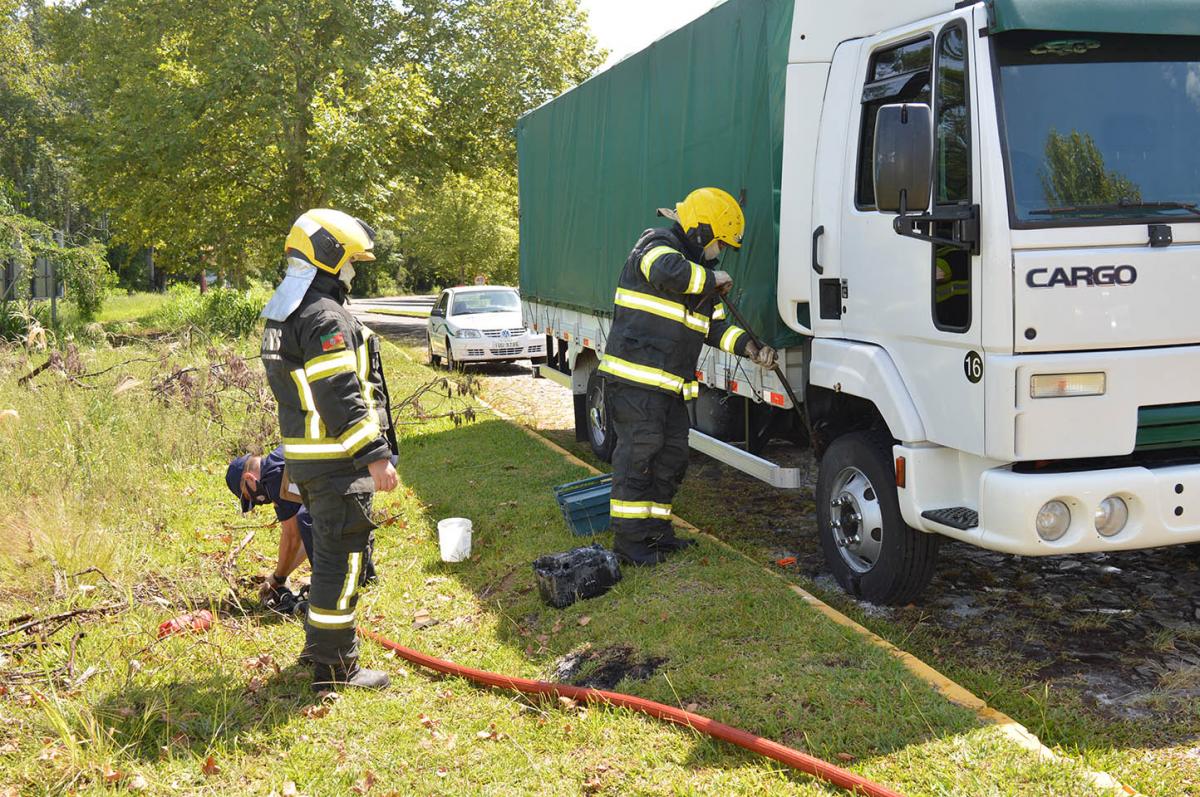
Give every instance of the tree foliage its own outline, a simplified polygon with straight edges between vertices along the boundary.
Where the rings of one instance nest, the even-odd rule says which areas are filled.
[[[118,240],[135,248],[154,246],[158,263],[181,273],[195,273],[201,251],[227,276],[276,275],[283,236],[295,217],[311,206],[337,206],[397,235],[409,263],[411,245],[428,254],[454,230],[441,191],[448,187],[458,198],[489,195],[492,210],[506,209],[505,230],[516,226],[515,201],[494,175],[515,172],[514,126],[517,116],[583,79],[602,60],[575,0],[339,0],[78,0],[57,10],[54,41],[69,84],[71,151],[86,168],[83,181],[90,201],[110,211]],[[487,261],[507,263],[506,256],[488,250]]]
[[[55,263],[60,278],[77,306],[81,318],[91,320],[100,307],[106,290],[116,284],[116,275],[109,269],[103,245],[91,240],[79,245],[59,244],[56,240],[55,230],[45,223],[15,211],[4,197],[0,195],[0,263],[10,262],[26,275],[40,257]],[[27,282],[21,279],[16,299],[28,296]]]
[[[474,176],[489,169],[514,170],[516,163],[514,130],[517,118],[583,81],[605,60],[607,53],[598,49],[577,0],[409,0],[405,42],[406,58],[423,66],[439,101],[430,117],[434,162],[443,164],[448,171]]]
[[[1077,129],[1065,135],[1051,129],[1045,147],[1045,166],[1041,176],[1046,202],[1051,207],[1083,206],[1141,201],[1141,188],[1127,177],[1115,171],[1108,170],[1101,152],[1090,134],[1081,134]]]
[[[79,110],[73,129],[77,155],[89,164],[86,183],[95,201],[111,209],[122,239],[137,246],[155,246],[161,261],[182,271],[194,266],[200,251],[208,252],[222,270],[236,274],[276,264],[281,240],[293,219],[310,206],[334,205],[361,214],[388,203],[428,134],[421,124],[433,100],[419,72],[397,57],[398,12],[389,0],[86,0],[66,10],[59,28],[59,53],[71,69]]]
[[[426,284],[470,284],[476,275],[484,275],[494,282],[515,284],[517,276],[518,239],[516,181],[509,173],[493,171],[474,179],[459,173],[448,174],[412,219],[414,232],[407,245],[410,253],[418,260],[423,270],[418,276]]]

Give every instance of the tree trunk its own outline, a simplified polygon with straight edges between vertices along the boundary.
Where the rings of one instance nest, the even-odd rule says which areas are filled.
[[[309,183],[306,166],[307,152],[313,119],[311,107],[314,91],[314,84],[305,62],[308,50],[297,42],[292,48],[294,73],[293,106],[287,132],[288,148],[285,176],[286,199],[292,220],[308,210],[313,199],[313,188]],[[298,9],[295,30],[302,31],[310,22],[306,3]]]

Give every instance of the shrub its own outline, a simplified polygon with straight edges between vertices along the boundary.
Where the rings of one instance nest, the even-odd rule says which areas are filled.
[[[0,301],[0,341],[19,342],[26,342],[31,330],[38,328],[45,329],[50,326],[49,309],[44,303],[37,304],[27,307],[20,301],[12,300],[8,301]]]
[[[245,291],[229,288],[212,288],[203,294],[191,285],[180,284],[171,287],[168,291],[169,298],[165,305],[151,317],[150,321],[155,325],[169,330],[179,330],[194,327],[207,333],[231,338],[249,336],[259,329],[261,311],[270,295],[266,289],[258,287]]]

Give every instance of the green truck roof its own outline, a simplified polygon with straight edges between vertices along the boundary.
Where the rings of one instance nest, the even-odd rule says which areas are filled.
[[[989,0],[990,33],[999,33],[1012,30],[1036,30],[1077,32],[1182,35],[1200,35],[1200,4],[1195,0]]]
[[[611,312],[617,276],[640,233],[647,228],[670,223],[655,217],[656,208],[671,207],[695,188],[711,184],[743,198],[747,225],[744,248],[726,253],[722,265],[735,279],[734,298],[754,330],[773,346],[790,345],[800,339],[779,320],[776,299],[785,84],[793,6],[792,0],[729,0],[703,16],[521,118],[517,125],[520,207],[520,286],[524,298],[596,312]]]

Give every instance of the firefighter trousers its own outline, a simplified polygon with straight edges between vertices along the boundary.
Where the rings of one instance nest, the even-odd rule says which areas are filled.
[[[612,463],[613,475],[610,514],[618,546],[649,545],[675,537],[671,521],[673,500],[685,475],[689,457],[688,441],[690,422],[685,402],[680,395],[609,381],[606,386],[606,396],[616,440]]]
[[[355,625],[355,611],[364,569],[369,563],[368,548],[376,525],[372,519],[373,483],[369,475],[363,472],[349,472],[347,477],[321,477],[306,481],[298,485],[313,522],[312,578],[305,626],[306,636],[304,654],[316,663],[348,667],[357,659],[358,649]]]

